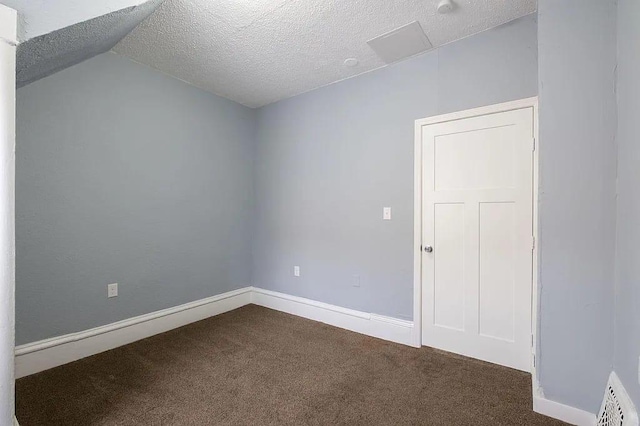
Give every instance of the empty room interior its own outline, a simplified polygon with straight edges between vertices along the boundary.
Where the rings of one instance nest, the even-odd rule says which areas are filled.
[[[639,426],[640,387],[640,0],[0,0],[0,425],[532,425]]]

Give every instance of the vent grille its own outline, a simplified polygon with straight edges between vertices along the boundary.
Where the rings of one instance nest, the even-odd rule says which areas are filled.
[[[374,51],[385,63],[389,64],[412,56],[430,49],[433,47],[418,21],[413,22],[370,40],[367,42]]]
[[[609,378],[601,407],[597,421],[597,426],[638,426],[638,416],[634,406],[616,374],[612,372]]]

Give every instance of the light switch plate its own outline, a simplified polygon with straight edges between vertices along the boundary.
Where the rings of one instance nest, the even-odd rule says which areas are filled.
[[[299,277],[300,275],[300,267],[298,266],[294,266],[294,275],[295,277]]]
[[[113,284],[108,284],[107,288],[107,292],[108,298],[118,297],[118,283],[111,283]]]

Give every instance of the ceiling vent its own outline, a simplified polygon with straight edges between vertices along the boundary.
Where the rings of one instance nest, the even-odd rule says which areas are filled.
[[[398,61],[428,50],[433,47],[431,43],[422,29],[418,21],[413,22],[370,40],[367,43],[384,62],[388,64]]]

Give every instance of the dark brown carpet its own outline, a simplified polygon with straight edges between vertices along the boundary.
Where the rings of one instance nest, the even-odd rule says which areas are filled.
[[[561,423],[532,412],[530,376],[524,373],[427,348],[415,349],[372,338],[253,305],[240,309],[16,381],[17,415],[20,425],[266,425],[270,424],[315,425],[347,424],[352,425],[552,425]]]

